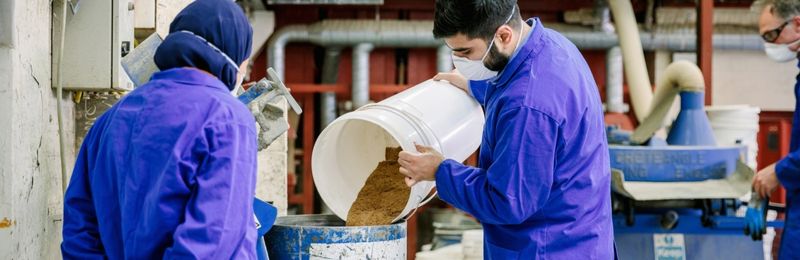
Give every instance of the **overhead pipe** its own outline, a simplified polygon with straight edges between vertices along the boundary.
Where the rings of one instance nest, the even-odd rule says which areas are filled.
[[[594,15],[598,17],[597,23],[594,26],[594,30],[600,32],[610,33],[614,33],[614,26],[611,22],[611,17],[610,10],[608,4],[606,0],[595,0],[595,9],[596,14]]]
[[[437,70],[441,72],[451,70],[450,50],[441,41],[434,38],[432,34],[433,21],[368,20],[327,20],[308,25],[292,25],[281,28],[269,39],[268,58],[269,66],[275,68],[281,78],[285,74],[285,46],[291,42],[307,42],[328,47],[348,47],[363,43],[369,43],[376,47],[425,48],[437,48]],[[647,32],[639,33],[634,19],[630,18],[633,22],[632,31],[638,33],[638,37],[631,37],[630,42],[634,42],[648,50],[694,51],[696,47],[696,36],[688,33],[655,34]],[[560,32],[581,49],[607,50],[620,45],[617,35],[603,31],[598,31],[583,27],[567,26],[560,24],[549,24],[551,28]],[[714,47],[718,49],[736,49],[759,50],[764,47],[758,35],[742,34],[714,35]],[[648,105],[638,109],[637,115],[646,112]],[[625,0],[615,0],[611,3],[626,2]],[[643,62],[638,71],[645,70]],[[634,99],[634,108],[636,105],[638,99]]]
[[[624,80],[622,52],[619,46],[610,47],[606,52],[606,106],[606,111],[610,113],[624,113],[628,112],[628,106],[624,102],[624,91],[623,86]],[[606,0],[597,0],[595,3],[595,14],[599,18],[593,29],[598,32],[602,32],[608,35],[614,35],[615,28],[611,20],[610,10]]]
[[[626,113],[629,107],[624,103],[623,78],[623,61],[621,49],[618,47],[613,47],[606,52],[606,111],[612,113]]]
[[[367,20],[325,20],[309,25],[293,25],[284,27],[277,31],[269,41],[268,58],[268,64],[276,70],[281,78],[285,72],[285,47],[290,42],[307,42],[327,47],[334,46],[344,47],[349,46],[367,46],[359,44],[370,44],[371,48],[380,47],[417,48],[421,47],[436,48],[443,46],[443,42],[432,36],[433,21]],[[356,108],[368,102],[369,82],[368,57],[369,51],[360,53],[361,65],[355,65],[356,61],[354,58],[353,73],[353,101]],[[437,69],[441,70],[447,67],[444,60],[452,67],[449,52],[447,57],[439,55],[440,59],[437,63]],[[352,55],[356,58],[356,49]]]
[[[281,77],[285,71],[285,46],[290,42],[307,42],[323,46],[353,46],[363,43],[369,43],[376,47],[391,47],[408,48],[427,47],[434,48],[443,45],[442,41],[434,38],[432,34],[433,21],[369,20],[324,20],[310,25],[294,25],[286,26],[277,31],[270,39],[268,44],[269,66],[273,67]]]
[[[580,49],[585,50],[606,50],[620,45],[619,36],[600,31],[595,31],[584,27],[558,24],[554,24],[549,27],[559,32],[568,39]],[[696,51],[696,37],[691,30],[682,31],[673,33],[655,33],[639,31],[639,42],[644,50],[666,50],[676,52],[691,52]],[[713,48],[723,50],[763,50],[763,42],[758,35],[752,34],[715,34],[713,37]]]
[[[290,42],[308,42],[323,46],[351,46],[361,43],[371,43],[377,47],[403,47],[407,48],[428,47],[435,48],[443,45],[442,41],[434,38],[432,34],[433,22],[429,21],[369,20],[327,20],[308,25],[291,25],[283,27],[274,33],[268,43],[269,65],[275,69],[281,77],[285,71],[285,46]],[[620,45],[617,35],[584,27],[559,24],[547,24],[550,28],[560,32],[575,44],[580,49],[606,50]],[[647,50],[694,51],[696,47],[696,35],[689,33],[660,33],[640,32],[638,37],[641,46]],[[716,34],[714,38],[714,49],[763,50],[763,44],[760,38],[753,34]]]
[[[609,4],[614,18],[617,32],[619,36],[619,42],[623,55],[625,75],[628,83],[632,103],[636,117],[640,122],[644,120],[650,112],[650,107],[653,98],[652,87],[647,69],[642,46],[642,42],[640,40],[638,24],[635,19],[633,8],[629,0],[609,0]]]
[[[360,43],[353,48],[352,57],[352,94],[353,108],[357,109],[365,105],[369,102],[369,55],[375,46],[370,43]]]
[[[290,25],[282,28],[275,33],[270,38],[268,42],[268,67],[274,68],[277,73],[279,78],[284,78],[285,74],[285,47],[290,42],[306,42],[310,39],[309,30],[309,26],[303,25]]]
[[[339,68],[341,49],[340,47],[330,47],[325,49],[325,56],[323,61],[321,83],[326,84],[333,84],[337,83],[338,79]],[[321,94],[320,111],[321,109],[320,118],[322,128],[324,128],[336,119],[337,115],[337,111],[336,96],[335,92],[325,92]]]

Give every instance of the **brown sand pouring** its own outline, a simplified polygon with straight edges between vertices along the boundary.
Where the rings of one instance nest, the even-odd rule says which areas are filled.
[[[360,191],[355,201],[349,211],[346,226],[365,226],[386,225],[391,224],[394,219],[402,212],[406,205],[410,194],[410,188],[404,183],[404,176],[399,172],[400,164],[397,162],[399,153],[402,149],[398,147],[394,148],[387,147],[385,156],[386,160],[379,163],[377,167],[368,178],[364,186]]]

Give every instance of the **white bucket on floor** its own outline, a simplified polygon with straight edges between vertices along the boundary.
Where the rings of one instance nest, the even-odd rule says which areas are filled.
[[[707,107],[706,110],[718,145],[731,145],[740,144],[748,147],[747,160],[749,166],[756,168],[758,148],[759,117],[760,109],[757,107],[753,107],[745,105],[730,105],[728,106],[721,106]]]
[[[312,157],[312,171],[315,185],[321,197],[333,212],[339,217],[346,220],[349,209],[369,176],[379,163],[385,159],[385,148],[401,146],[404,151],[416,151],[414,143],[430,146],[439,151],[447,158],[461,162],[468,158],[480,145],[484,122],[484,115],[481,107],[473,98],[463,91],[452,86],[448,83],[429,80],[378,103],[364,106],[333,121],[321,134],[315,144]],[[394,220],[401,219],[423,203],[435,186],[435,182],[426,181],[413,185],[406,207]]]

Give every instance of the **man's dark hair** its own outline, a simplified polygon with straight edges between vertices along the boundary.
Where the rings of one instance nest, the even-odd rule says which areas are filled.
[[[521,20],[520,15],[519,8],[515,8],[517,0],[436,0],[435,4],[434,23],[433,33],[436,38],[441,38],[450,37],[460,33],[464,34],[471,39],[480,38],[488,41],[493,37],[498,27],[502,26],[508,17],[512,15],[511,19],[508,24],[513,28],[518,28]]]

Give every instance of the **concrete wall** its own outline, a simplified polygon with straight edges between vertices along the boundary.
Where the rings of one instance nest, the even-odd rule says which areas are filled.
[[[51,16],[50,0],[4,0],[0,5],[0,73],[0,140],[0,257],[7,259],[60,259],[59,246],[61,239],[62,200],[55,92],[51,88]],[[74,143],[73,104],[65,94],[64,111],[67,133],[66,140],[68,144]],[[74,151],[68,148],[67,160],[70,170],[74,157]]]
[[[53,33],[52,22],[60,20],[61,8],[52,9],[49,0],[1,0],[0,5],[0,259],[60,259],[60,251],[63,196],[62,191],[56,105],[56,92],[52,89],[51,46],[58,43],[52,37],[59,35],[57,22]],[[286,210],[286,137],[282,136],[276,144],[259,154],[259,174],[258,197],[275,202],[284,215]],[[71,172],[75,156],[75,128],[74,103],[71,98],[71,93],[66,92],[63,99],[67,171]],[[183,0],[158,1],[158,10],[181,8],[191,1]],[[176,14],[180,9],[162,12],[158,22],[162,25],[168,25],[172,18],[163,14]],[[52,4],[59,8],[61,2],[57,0]]]
[[[794,87],[798,73],[797,61],[778,63],[771,60],[761,51],[747,51],[715,50],[713,56],[712,87],[713,85],[712,101],[713,105],[733,105],[746,104],[759,107],[764,111],[794,111],[795,102]],[[696,62],[696,55],[692,53],[675,53],[671,58],[675,60],[684,60]]]
[[[287,215],[288,200],[287,187],[287,167],[288,155],[287,157],[288,141],[287,134],[283,134],[266,149],[258,152],[258,173],[256,191],[256,197],[265,201],[271,201],[278,209],[279,216],[283,216]],[[288,106],[285,101],[280,103],[285,110]]]
[[[777,63],[771,60],[761,51],[715,51],[713,59],[713,105],[749,104],[759,107],[763,110],[776,111],[794,111],[795,101],[794,90],[795,78],[798,74],[797,61],[782,63]]]

